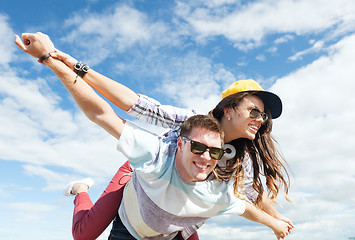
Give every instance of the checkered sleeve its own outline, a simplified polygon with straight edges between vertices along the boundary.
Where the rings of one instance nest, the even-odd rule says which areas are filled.
[[[198,114],[195,110],[191,110],[180,108],[175,107],[168,105],[162,105],[157,101],[144,95],[140,95],[139,99],[135,105],[129,110],[127,112],[130,116],[134,117],[139,120],[155,125],[166,128],[171,128],[181,126],[184,121],[191,116]]]

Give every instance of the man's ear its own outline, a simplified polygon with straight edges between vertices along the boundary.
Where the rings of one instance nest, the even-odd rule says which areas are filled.
[[[183,142],[181,135],[177,140],[177,151],[183,152],[182,151],[182,147],[184,140]]]

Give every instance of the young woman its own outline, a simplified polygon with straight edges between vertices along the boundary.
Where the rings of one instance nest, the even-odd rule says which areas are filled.
[[[239,193],[238,188],[241,178],[244,178],[245,193],[247,197],[266,212],[276,218],[292,224],[288,219],[282,217],[273,207],[271,202],[277,195],[279,191],[279,185],[283,185],[286,195],[288,191],[287,174],[280,160],[270,134],[272,127],[271,118],[277,118],[281,113],[282,107],[280,99],[274,94],[264,91],[254,80],[244,80],[235,83],[223,93],[223,99],[212,112],[213,116],[220,121],[225,132],[225,141],[231,151],[229,158],[214,172],[217,178],[222,180],[231,178],[235,178],[235,193]],[[31,35],[22,34],[24,45],[17,35],[15,42],[21,49],[35,57],[41,58],[44,64],[47,58],[56,57],[67,64],[52,70],[61,78],[70,77],[65,68],[70,68],[80,74],[86,82],[123,110],[129,110],[129,113],[149,122],[172,128],[169,134],[174,137],[178,136],[179,127],[183,121],[197,112],[179,109],[168,106],[162,106],[154,100],[136,94],[124,86],[88,68],[71,57],[60,52],[54,53],[54,46],[46,35],[38,33]],[[125,164],[115,176],[108,187],[98,201],[93,206],[86,192],[87,186],[77,185],[73,187],[72,194],[76,194],[73,222],[73,233],[74,239],[94,239],[107,227],[116,214],[122,197],[122,187],[129,178],[130,167]],[[42,55],[33,54],[28,50],[31,44],[44,44]],[[263,191],[259,173],[265,174],[267,189],[270,194],[271,201]],[[95,121],[98,116],[86,113],[91,120]],[[81,79],[77,77],[71,82],[76,85]],[[73,88],[67,82],[66,88]],[[193,228],[190,233],[194,232]]]

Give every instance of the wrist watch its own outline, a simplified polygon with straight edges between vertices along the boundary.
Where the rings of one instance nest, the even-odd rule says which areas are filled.
[[[76,74],[82,78],[83,78],[88,71],[89,71],[90,67],[88,65],[84,64],[79,61],[80,62],[77,62],[74,66],[74,70],[73,70]]]

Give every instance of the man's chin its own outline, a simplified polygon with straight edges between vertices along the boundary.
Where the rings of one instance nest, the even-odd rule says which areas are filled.
[[[197,175],[195,179],[197,180],[195,181],[203,181],[207,179],[208,174],[204,174],[206,173]]]

